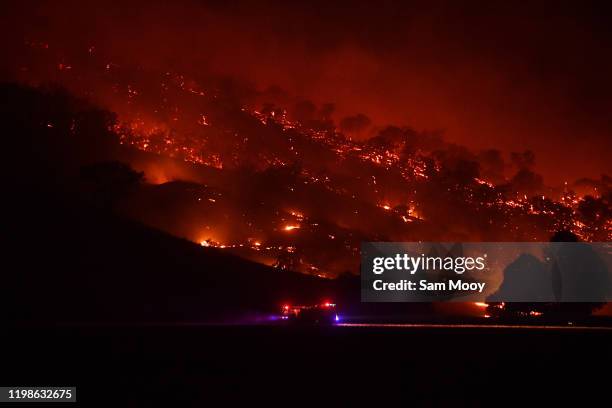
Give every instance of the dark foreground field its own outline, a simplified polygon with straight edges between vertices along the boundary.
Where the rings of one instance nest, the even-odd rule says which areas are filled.
[[[5,331],[0,385],[75,385],[80,405],[117,406],[150,406],[161,403],[167,406],[218,406],[254,404],[291,406],[309,404],[313,406],[341,406],[368,403],[375,407],[391,400],[405,405],[448,406],[458,401],[460,406],[495,406],[518,402],[527,406],[539,402],[546,405],[574,400],[582,406],[606,406],[610,401],[610,371],[612,330],[581,330],[478,328],[277,327],[269,326],[235,327],[167,326],[149,327],[13,329]]]

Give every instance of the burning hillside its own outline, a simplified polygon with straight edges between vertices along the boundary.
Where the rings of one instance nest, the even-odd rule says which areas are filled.
[[[117,116],[108,129],[113,137],[131,153],[128,158],[134,168],[144,171],[148,182],[122,203],[119,210],[128,216],[207,247],[215,247],[274,267],[327,277],[357,271],[360,242],[365,240],[396,241],[545,241],[556,231],[569,229],[585,241],[608,241],[612,235],[611,207],[612,181],[608,177],[555,188],[547,187],[534,169],[532,152],[513,153],[511,167],[497,151],[472,152],[466,148],[445,142],[439,134],[391,126],[379,129],[373,138],[360,141],[351,139],[347,123],[337,127],[331,116],[333,105],[318,106],[304,101],[283,106],[272,92],[259,92],[240,84],[213,77],[195,78],[173,71],[160,72],[139,67],[119,65],[97,52],[95,44],[70,57],[43,41],[28,41],[18,79],[33,83],[52,81],[111,110]],[[514,175],[506,176],[508,167],[513,169]],[[50,122],[45,127],[61,126]]]

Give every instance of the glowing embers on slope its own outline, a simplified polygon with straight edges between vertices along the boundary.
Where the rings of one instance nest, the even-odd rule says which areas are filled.
[[[128,122],[121,122],[113,126],[112,130],[118,135],[120,143],[132,146],[140,150],[146,151],[182,160],[189,162],[212,167],[219,169],[223,169],[223,164],[219,154],[212,153],[206,154],[204,139],[197,142],[191,142],[184,140],[179,140],[177,133],[167,126],[163,124],[150,124],[142,119],[136,119]]]
[[[291,209],[290,214],[295,217],[296,217],[296,219],[300,220],[300,221],[304,219],[304,214],[298,211],[292,210]]]
[[[199,243],[202,247],[206,247],[223,249],[242,248],[251,249],[257,251],[263,250],[272,251],[284,251],[290,253],[295,252],[295,247],[291,246],[276,245],[268,246],[263,245],[261,241],[254,240],[250,240],[245,243],[237,243],[223,244],[209,238],[200,241]]]
[[[412,203],[405,205],[399,205],[395,207],[387,203],[378,204],[378,207],[385,211],[393,214],[399,216],[401,220],[405,223],[411,223],[417,221],[422,221],[424,220],[417,212],[414,204]]]

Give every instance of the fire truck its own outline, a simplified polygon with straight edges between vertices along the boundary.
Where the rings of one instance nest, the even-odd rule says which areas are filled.
[[[281,319],[289,323],[304,324],[329,325],[338,323],[341,320],[337,311],[336,304],[328,301],[325,301],[319,304],[307,305],[294,305],[286,304],[281,307]]]

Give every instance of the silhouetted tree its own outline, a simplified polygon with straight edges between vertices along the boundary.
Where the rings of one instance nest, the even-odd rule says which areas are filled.
[[[343,132],[352,133],[357,133],[361,132],[371,125],[371,120],[365,115],[360,113],[356,115],[343,118],[340,122],[340,128]]]
[[[577,212],[581,221],[587,226],[587,230],[592,241],[609,241],[611,237],[611,232],[607,226],[612,218],[612,193],[609,193],[598,198],[594,198],[593,196],[585,196],[581,202],[579,203]]]
[[[538,312],[543,314],[546,318],[560,320],[570,320],[583,318],[588,316],[606,303],[599,302],[507,302],[502,308],[499,302],[500,298],[493,296],[491,299],[496,301],[489,304],[487,310],[489,314],[501,317],[529,317],[531,312]],[[525,270],[516,272],[524,273],[534,273],[535,269],[540,270],[540,275],[546,278],[548,286],[557,300],[564,299],[564,291],[569,292],[566,296],[584,296],[584,292],[580,292],[581,288],[574,283],[576,270],[570,270],[563,273],[556,258],[546,262],[541,262],[529,255],[533,263],[537,264],[537,268],[529,267]],[[581,264],[585,265],[589,274],[589,288],[594,285],[604,295],[610,283],[606,282],[607,276],[601,276],[600,260],[590,247],[586,247],[579,253]],[[568,242],[575,243],[579,242],[578,237],[570,231],[562,230],[555,233],[551,238],[550,242]],[[515,295],[522,289],[528,291],[532,289],[524,286],[529,284],[528,279],[512,289]],[[505,275],[502,287],[510,283],[506,280],[514,280],[513,276]],[[547,274],[542,272],[543,267],[551,272]],[[539,291],[543,288],[535,288]],[[604,273],[608,272],[603,268]]]
[[[542,176],[526,168],[522,168],[511,178],[510,184],[512,191],[517,193],[530,195],[535,194],[541,191],[544,187],[543,180]]]

